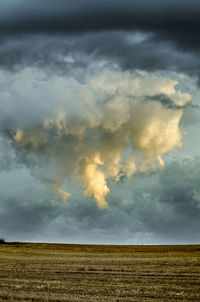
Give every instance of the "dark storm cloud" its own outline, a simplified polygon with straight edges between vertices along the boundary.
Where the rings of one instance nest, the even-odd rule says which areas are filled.
[[[56,1],[50,0],[34,1],[16,0],[14,1],[7,1],[0,6],[1,10],[1,32],[10,34],[17,33],[54,32],[63,33],[103,30],[132,30],[134,29],[148,31],[168,32],[173,31],[173,37],[175,32],[186,32],[198,33],[199,25],[200,5],[198,1],[193,0],[188,3],[180,0],[175,1],[141,0],[132,1],[128,0],[122,2],[118,0],[110,1],[85,0],[84,2],[79,0],[73,1],[68,1],[60,0]]]
[[[186,73],[192,76],[199,76],[200,65],[199,60],[199,53],[200,3],[194,0],[187,3],[180,0],[176,1],[149,1],[145,0],[139,1],[101,1],[93,0],[79,1],[49,0],[35,1],[16,0],[0,3],[0,35],[1,39],[0,54],[0,66],[7,69],[30,65],[45,66],[51,69],[56,69],[63,72],[76,66],[86,66],[92,62],[100,60],[106,60],[112,63],[116,63],[123,69],[163,70],[176,71]],[[140,35],[139,41],[136,34]],[[70,54],[70,59],[65,58]]]
[[[161,40],[169,40],[174,42],[184,50],[189,49],[195,50],[199,48],[200,41],[199,37],[200,21],[200,5],[199,1],[184,2],[180,0],[174,1],[160,1],[156,0],[150,1],[146,0],[124,1],[109,1],[85,0],[84,2],[79,0],[73,1],[68,1],[60,0],[56,1],[50,0],[34,1],[17,0],[13,1],[7,1],[0,5],[0,32],[3,36],[16,34],[39,33],[59,34],[104,31],[112,31],[114,30],[151,32],[154,33],[152,39]]]

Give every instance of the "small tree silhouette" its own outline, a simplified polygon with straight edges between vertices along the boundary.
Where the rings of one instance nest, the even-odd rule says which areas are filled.
[[[4,244],[5,243],[5,239],[4,238],[0,238],[0,244]]]

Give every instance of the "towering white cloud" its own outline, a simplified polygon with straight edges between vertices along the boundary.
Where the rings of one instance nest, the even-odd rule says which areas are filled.
[[[9,76],[9,90],[6,86],[10,99],[12,99],[15,115],[10,110],[7,116],[12,122],[13,136],[17,153],[22,150],[32,154],[35,158],[39,158],[41,154],[53,159],[56,168],[51,179],[54,194],[60,194],[65,202],[72,195],[60,188],[64,180],[81,182],[84,194],[93,196],[98,206],[102,208],[107,207],[106,197],[109,192],[108,179],[119,181],[121,177],[130,177],[138,171],[143,172],[164,165],[163,155],[174,149],[182,146],[183,131],[179,127],[184,108],[191,102],[191,95],[180,91],[177,87],[178,81],[178,75],[175,79],[170,76],[143,72],[123,72],[112,69],[101,69],[99,73],[87,72],[85,76],[78,79],[72,75],[53,75],[49,77],[41,69],[27,69]],[[171,106],[164,102],[170,101]],[[21,113],[25,118],[20,119]]]

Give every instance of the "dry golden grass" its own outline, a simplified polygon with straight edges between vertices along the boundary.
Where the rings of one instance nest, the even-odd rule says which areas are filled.
[[[28,243],[12,243],[0,245],[0,301],[119,301],[130,301],[145,302],[157,301],[161,302],[170,301],[200,301],[200,246],[105,246],[83,245],[40,244]]]

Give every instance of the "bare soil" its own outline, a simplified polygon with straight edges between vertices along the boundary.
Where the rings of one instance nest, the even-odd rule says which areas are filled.
[[[128,301],[147,302],[156,301],[162,302],[185,301],[200,301],[200,245],[186,246],[112,246],[84,245],[47,244],[27,243],[10,243],[0,245],[0,301],[109,301]]]

